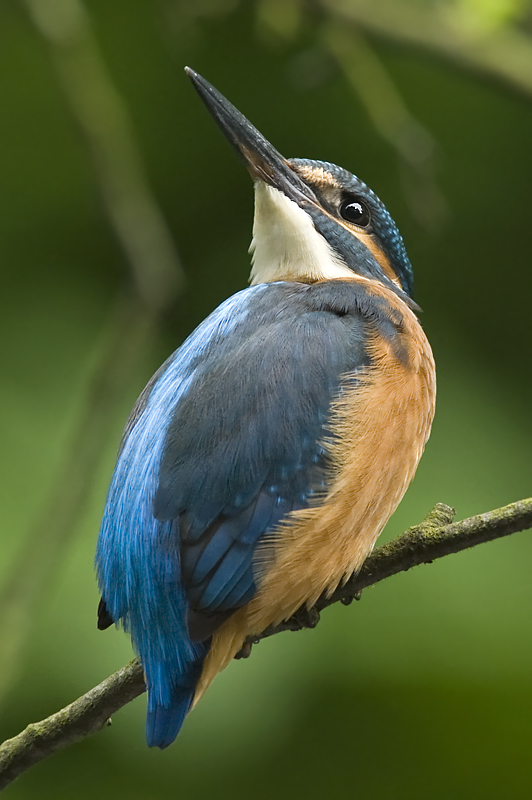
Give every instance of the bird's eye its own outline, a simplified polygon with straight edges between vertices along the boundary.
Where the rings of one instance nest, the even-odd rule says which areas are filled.
[[[341,217],[347,221],[355,224],[360,227],[368,227],[370,220],[370,216],[368,207],[364,202],[358,199],[351,198],[343,201],[339,209]]]

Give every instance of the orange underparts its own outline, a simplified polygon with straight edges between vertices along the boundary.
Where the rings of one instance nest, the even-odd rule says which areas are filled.
[[[249,603],[237,611],[216,631],[198,684],[194,702],[200,698],[219,671],[225,668],[250,635],[259,635],[269,624],[276,624],[289,617],[302,605],[312,606],[322,593],[332,593],[337,585],[359,569],[373,548],[377,538],[402,498],[414,474],[430,432],[435,406],[435,367],[430,345],[416,317],[401,298],[383,285],[355,275],[354,280],[364,285],[368,292],[385,301],[398,331],[399,342],[386,340],[374,333],[370,336],[368,349],[372,365],[356,375],[356,382],[347,380],[332,409],[331,438],[325,443],[335,467],[329,491],[319,505],[291,513],[277,530],[267,536],[256,557],[259,591]]]

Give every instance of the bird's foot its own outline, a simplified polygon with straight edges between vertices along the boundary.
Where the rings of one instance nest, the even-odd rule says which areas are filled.
[[[248,636],[241,648],[236,654],[234,658],[238,660],[240,659],[247,658],[251,655],[252,650],[252,646],[260,641],[259,637]]]
[[[285,623],[290,631],[297,631],[306,628],[315,628],[320,620],[320,613],[316,607],[307,608],[305,605],[295,612],[295,614]]]
[[[352,594],[341,598],[340,601],[342,604],[347,606],[351,604],[353,600],[357,601],[361,600],[362,594],[362,590],[360,590]]]

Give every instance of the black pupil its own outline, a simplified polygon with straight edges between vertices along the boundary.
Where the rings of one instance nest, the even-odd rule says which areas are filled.
[[[341,204],[340,211],[341,215],[345,220],[363,227],[367,226],[369,222],[369,213],[365,204],[358,200],[346,200]]]

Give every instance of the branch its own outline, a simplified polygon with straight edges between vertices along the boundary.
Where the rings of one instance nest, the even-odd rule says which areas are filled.
[[[142,668],[139,661],[136,659],[78,699],[58,712],[40,722],[30,724],[21,734],[4,742],[0,749],[0,791],[19,775],[34,764],[42,760],[56,751],[97,732],[110,723],[110,715],[120,708],[134,699],[145,690]]]
[[[274,628],[267,629],[262,635],[247,643],[240,655],[248,656],[252,644],[262,639],[285,630],[298,630],[305,627],[315,627],[319,619],[319,612],[328,606],[339,601],[347,605],[365,588],[413,567],[522,530],[532,528],[532,497],[490,512],[453,523],[454,510],[443,504],[437,504],[424,521],[388,544],[376,550],[366,561],[358,575],[353,577],[328,598],[321,598],[315,609],[302,609],[289,620]],[[41,722],[30,724],[22,733],[0,745],[0,790],[6,786],[29,767],[55,752],[104,728],[113,713],[145,691],[143,672],[140,660],[136,659],[65,708]]]
[[[149,184],[129,111],[109,72],[92,27],[90,15],[82,0],[62,0],[44,3],[39,0],[22,0],[33,22],[47,44],[56,77],[64,92],[72,115],[88,147],[108,222],[124,254],[137,294],[147,306],[156,311],[168,309],[184,282],[184,275],[170,232]]]
[[[22,0],[46,44],[56,76],[64,90],[69,109],[90,152],[108,223],[120,245],[129,274],[130,290],[116,299],[102,339],[93,358],[93,366],[59,466],[45,502],[31,525],[0,592],[1,617],[0,622],[0,700],[7,691],[17,671],[18,660],[35,620],[36,609],[77,529],[76,524],[88,502],[105,444],[116,432],[115,412],[156,335],[157,326],[163,314],[174,301],[183,283],[182,269],[167,227],[148,183],[127,107],[114,85],[92,30],[90,17],[81,0],[62,0],[44,3],[39,0]]]
[[[437,152],[437,142],[428,130],[410,111],[395,82],[370,44],[354,25],[346,26],[345,21],[332,18],[320,28],[322,42],[336,61],[349,85],[360,101],[379,136],[391,146],[398,157],[405,198],[409,204],[411,211],[419,223],[429,230],[438,228],[442,222],[448,207],[435,179],[435,159]]]
[[[461,67],[504,84],[528,98],[532,98],[532,37],[515,24],[503,23],[493,26],[484,24],[481,14],[473,14],[469,24],[459,18],[458,4],[440,3],[398,2],[394,0],[374,0],[370,3],[360,0],[319,0],[319,4],[327,14],[345,25],[353,24],[372,35],[412,47],[416,47],[443,58]]]

